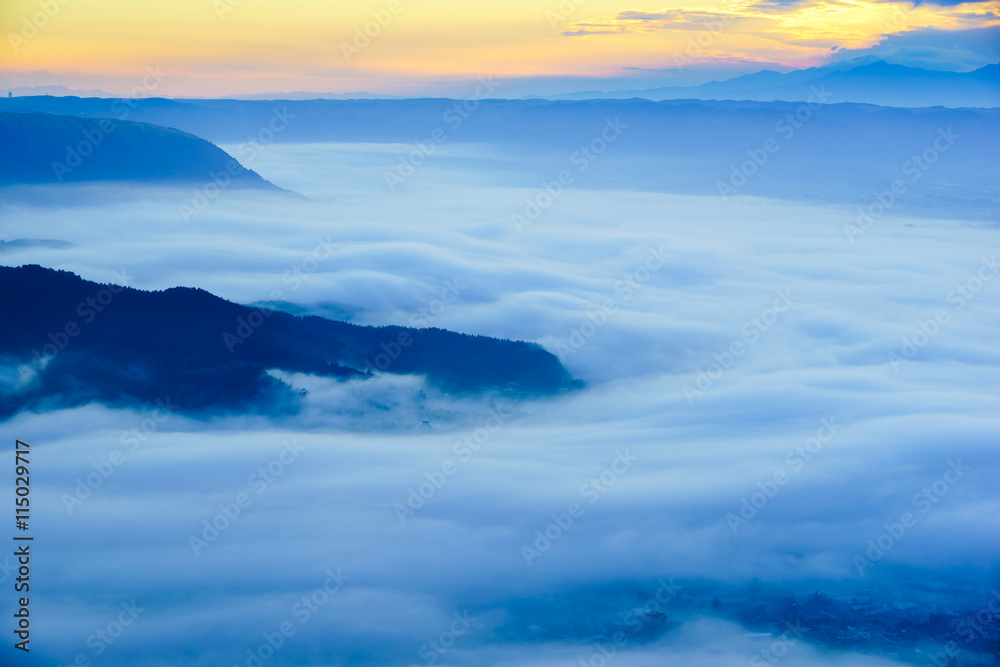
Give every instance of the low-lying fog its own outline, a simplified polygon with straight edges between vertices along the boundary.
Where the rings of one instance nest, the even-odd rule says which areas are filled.
[[[856,208],[823,208],[756,199],[681,196],[591,187],[526,187],[515,163],[471,146],[443,149],[390,192],[385,176],[408,146],[273,145],[249,167],[310,200],[224,190],[199,210],[194,191],[78,189],[54,203],[20,198],[3,206],[5,238],[58,239],[72,248],[11,248],[0,256],[5,265],[34,263],[146,289],[193,285],[237,302],[282,301],[285,308],[370,324],[406,324],[538,342],[555,353],[586,389],[525,404],[489,397],[458,399],[420,390],[420,379],[385,376],[362,384],[283,376],[309,392],[307,413],[288,421],[224,418],[205,424],[161,411],[117,411],[98,406],[15,418],[2,426],[6,443],[28,438],[34,455],[33,637],[47,664],[164,665],[358,664],[598,665],[609,634],[670,581],[694,597],[698,582],[744,590],[754,578],[798,596],[817,590],[847,597],[866,589],[905,603],[911,583],[966,582],[940,592],[940,604],[985,605],[976,596],[997,583],[1000,513],[997,489],[1000,401],[996,325],[1000,307],[996,231],[945,220],[876,215],[859,228]],[[649,640],[626,639],[611,658],[623,665],[757,665],[776,641],[709,611],[677,615],[662,607],[677,625]],[[819,650],[806,632],[781,652],[780,665],[889,665],[889,658]],[[419,399],[431,402],[440,419],[423,421],[411,407]],[[865,555],[879,539],[888,546],[877,560]],[[10,556],[0,576],[14,577]]]

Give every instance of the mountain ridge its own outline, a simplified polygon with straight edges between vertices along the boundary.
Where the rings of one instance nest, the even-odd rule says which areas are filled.
[[[781,73],[773,70],[766,70],[691,86],[664,86],[647,89],[632,89],[609,92],[587,91],[536,97],[553,100],[618,99],[641,98],[656,101],[690,99],[725,99],[768,102],[773,101],[804,101],[809,98],[811,86],[830,85],[834,101],[908,107],[1000,107],[1000,64],[989,64],[966,73],[918,68],[863,57],[848,67],[833,64]]]
[[[553,355],[536,344],[455,333],[436,328],[418,329],[396,326],[372,327],[239,305],[194,287],[173,287],[155,292],[88,281],[73,273],[30,264],[17,267],[0,266],[0,314],[16,325],[0,330],[0,351],[9,381],[0,390],[0,420],[23,410],[74,406],[97,401],[112,405],[152,404],[167,397],[186,413],[231,412],[278,414],[297,413],[304,398],[266,371],[272,369],[344,379],[371,377],[372,373],[424,374],[430,384],[450,393],[471,394],[493,391],[515,395],[544,395],[579,387]]]
[[[245,168],[233,157],[211,142],[183,130],[149,123],[103,117],[93,118],[44,112],[0,112],[0,185],[104,181],[132,181],[194,184],[210,182],[213,174],[225,176],[228,187],[281,191],[254,171]]]

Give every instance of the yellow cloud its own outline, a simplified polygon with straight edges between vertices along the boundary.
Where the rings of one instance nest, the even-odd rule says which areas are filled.
[[[868,0],[806,0],[784,4],[779,2],[734,0],[715,7],[682,7],[643,11],[634,9],[624,10],[610,16],[601,16],[573,22],[562,31],[563,36],[580,37],[603,35],[632,35],[663,31],[695,31],[712,35],[718,56],[731,44],[755,37],[795,45],[829,48],[836,47],[852,49],[872,46],[888,35],[918,28],[959,29],[1000,25],[1000,2],[974,2],[946,7],[928,4],[914,6],[907,2],[875,2]]]
[[[866,0],[676,0],[684,5],[652,10],[630,7],[619,0],[506,0],[502,3],[460,3],[450,0],[172,0],[163,3],[113,0],[0,0],[0,33],[8,44],[0,44],[0,58],[6,78],[22,81],[38,72],[72,75],[96,88],[114,76],[130,89],[130,77],[141,77],[148,66],[158,66],[171,75],[162,93],[218,95],[282,90],[349,91],[363,90],[405,91],[418,83],[492,75],[500,78],[533,75],[616,75],[623,67],[658,68],[678,55],[695,53],[703,63],[764,62],[791,65],[818,64],[835,48],[863,48],[875,44],[886,35],[919,28],[959,29],[999,24],[1000,0],[946,7]]]

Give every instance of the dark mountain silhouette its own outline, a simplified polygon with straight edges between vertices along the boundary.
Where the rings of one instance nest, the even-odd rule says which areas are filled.
[[[77,405],[97,401],[120,406],[168,399],[186,412],[207,413],[234,411],[271,414],[295,412],[300,398],[290,387],[264,372],[271,368],[334,377],[365,377],[372,371],[425,374],[432,384],[455,394],[496,390],[516,395],[549,394],[577,386],[555,357],[536,344],[460,334],[434,328],[372,327],[247,307],[223,300],[200,289],[180,287],[154,292],[89,282],[72,273],[31,265],[0,268],[0,310],[7,325],[0,330],[0,356],[8,367],[19,364],[16,382],[0,391],[0,416],[7,417],[21,410]]]
[[[992,64],[967,73],[929,70],[892,64],[869,58],[856,60],[783,73],[767,70],[694,86],[669,86],[650,89],[638,89],[609,92],[591,91],[545,96],[549,99],[569,100],[641,98],[655,100],[699,99],[705,100],[804,101],[814,96],[813,89],[825,86],[834,102],[850,102],[902,107],[1000,107],[1000,65]]]
[[[278,189],[254,172],[243,167],[232,157],[208,141],[179,130],[109,117],[100,119],[42,113],[0,113],[0,185],[92,181],[135,181],[173,183],[211,183],[213,174],[233,188]]]

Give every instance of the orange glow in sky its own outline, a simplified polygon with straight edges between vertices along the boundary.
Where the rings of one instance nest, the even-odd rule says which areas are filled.
[[[300,90],[334,92],[366,90],[403,93],[430,82],[471,79],[488,74],[501,78],[533,76],[620,76],[627,67],[666,72],[718,64],[751,63],[796,67],[822,64],[835,49],[860,49],[878,44],[885,36],[923,28],[950,30],[998,25],[1000,0],[947,6],[864,0],[807,0],[786,4],[749,0],[680,0],[667,6],[626,4],[613,0],[507,0],[501,3],[462,3],[439,0],[368,0],[345,2],[309,0],[173,0],[164,3],[128,0],[4,0],[0,9],[0,26],[5,37],[0,56],[4,84],[33,85],[64,79],[120,92],[142,78],[147,67],[157,67],[167,74],[161,94],[219,96],[228,94]]]

